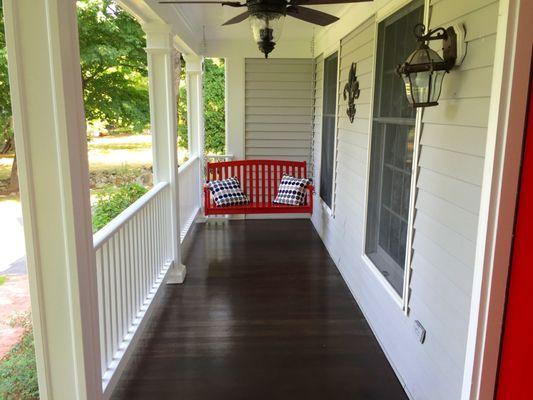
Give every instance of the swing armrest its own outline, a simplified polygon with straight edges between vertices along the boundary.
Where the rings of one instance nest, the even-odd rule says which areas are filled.
[[[209,188],[207,184],[204,184],[203,188],[204,196],[204,210],[208,210],[211,202],[210,201],[210,196],[211,194]]]
[[[312,211],[313,208],[313,201],[315,190],[314,186],[313,185],[309,185],[307,186],[308,194],[308,204]]]

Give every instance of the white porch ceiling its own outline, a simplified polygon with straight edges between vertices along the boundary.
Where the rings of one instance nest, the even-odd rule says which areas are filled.
[[[168,4],[159,4],[157,0],[118,0],[120,4],[134,14],[143,22],[163,21],[173,26],[173,31],[179,38],[178,43],[184,52],[202,53],[203,48],[204,30],[206,43],[208,48],[210,42],[245,45],[256,45],[252,43],[250,26],[247,20],[235,25],[221,26],[225,21],[245,11],[245,8],[235,8],[213,4],[186,4],[182,5]],[[280,43],[287,42],[296,42],[311,41],[314,31],[316,35],[325,28],[298,20],[287,16],[284,26]],[[339,17],[349,8],[354,5],[348,4],[310,6],[309,7],[335,15]]]
[[[200,27],[200,33],[205,25],[206,40],[218,40],[247,38],[251,37],[249,24],[247,20],[240,23],[228,26],[222,26],[222,24],[231,18],[245,11],[245,8],[235,8],[213,4],[208,4],[200,5],[167,5],[167,7],[177,13],[181,13],[195,26]],[[289,17],[287,17],[283,30],[282,37],[290,40],[311,38],[313,33],[313,27],[317,32],[321,27]],[[345,4],[334,5],[310,6],[309,7],[338,16],[348,6]]]

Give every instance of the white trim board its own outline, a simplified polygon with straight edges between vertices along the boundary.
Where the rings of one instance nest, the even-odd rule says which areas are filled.
[[[500,0],[499,15],[492,89],[482,191],[475,266],[462,394],[462,400],[492,399],[494,395],[504,309],[513,232],[519,171],[521,162],[523,133],[525,128],[525,114],[527,107],[533,36],[533,27],[529,20],[533,12],[532,1]]]

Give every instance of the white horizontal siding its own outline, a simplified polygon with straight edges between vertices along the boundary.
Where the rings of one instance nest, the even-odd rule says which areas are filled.
[[[314,69],[312,59],[246,59],[245,93],[245,130],[246,134],[245,147],[245,154],[247,159],[282,159],[302,161],[310,161],[313,118],[313,79]]]
[[[415,399],[450,400],[460,399],[467,334],[478,218],[492,77],[498,2],[493,0],[433,0],[431,4],[430,27],[463,23],[467,32],[468,51],[462,66],[446,75],[439,106],[423,110],[418,171],[416,177],[416,192],[412,267],[408,317],[404,314],[378,281],[373,271],[362,261],[366,180],[368,164],[367,156],[370,131],[376,21],[372,18],[363,23],[341,40],[339,85],[340,93],[346,83],[350,64],[356,62],[361,94],[356,103],[356,120],[351,124],[346,116],[346,101],[339,96],[337,143],[335,214],[334,218],[324,211],[317,196],[313,222],[410,395]],[[316,160],[320,160],[321,110],[323,56],[315,58],[315,90],[313,128],[313,153]],[[412,333],[414,320],[419,320],[427,330],[427,340],[422,346]],[[316,181],[320,169],[315,165]],[[430,44],[438,49],[440,42]]]

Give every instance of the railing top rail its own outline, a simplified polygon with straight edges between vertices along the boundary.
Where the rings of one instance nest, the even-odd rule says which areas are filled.
[[[205,158],[209,159],[222,160],[233,160],[234,156],[235,155],[229,154],[222,154],[224,155],[216,154],[207,154],[206,153]]]
[[[166,182],[160,182],[137,200],[101,229],[93,235],[93,244],[95,251],[97,250],[116,232],[134,216],[158,194],[170,184]]]
[[[254,159],[255,160],[240,160],[226,161],[208,162],[208,169],[216,169],[229,166],[254,165],[253,166],[259,165],[274,166],[289,166],[302,167],[306,166],[306,161],[277,160],[272,160],[262,159],[258,160]]]
[[[188,169],[192,164],[198,160],[199,160],[199,156],[197,155],[195,155],[180,166],[179,165],[178,172],[179,173],[181,173]]]

